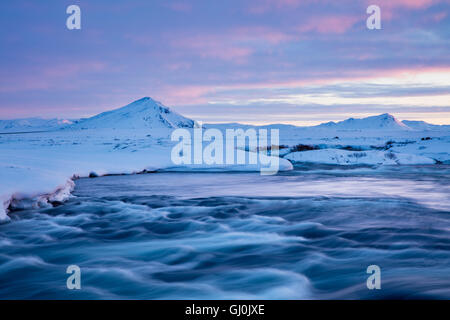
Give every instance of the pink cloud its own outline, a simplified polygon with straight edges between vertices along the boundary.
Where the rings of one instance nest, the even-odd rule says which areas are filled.
[[[51,66],[37,67],[32,70],[26,70],[19,73],[15,71],[14,74],[5,74],[0,76],[0,79],[7,79],[7,82],[0,81],[0,92],[17,92],[29,90],[45,90],[56,87],[60,88],[71,89],[75,87],[75,83],[69,80],[77,75],[84,73],[89,73],[101,71],[104,71],[107,67],[105,63],[97,61],[74,63],[56,63]]]
[[[436,14],[432,16],[432,18],[435,22],[439,22],[444,19],[448,16],[447,12],[442,12],[437,14]]]
[[[265,42],[269,44],[279,44],[279,43],[291,41],[296,39],[295,35],[287,33],[286,32],[261,26],[255,26],[251,27],[242,27],[234,29],[228,34],[228,37],[240,42],[244,43],[255,42]]]
[[[171,63],[167,65],[167,68],[172,71],[185,70],[187,70],[191,68],[191,63],[185,62],[181,62],[177,63]]]
[[[210,93],[215,91],[215,87],[211,86],[203,85],[181,85],[179,86],[166,86],[160,89],[156,94],[158,96],[164,97],[164,101],[169,105],[177,105],[204,104],[208,102],[205,96]]]
[[[425,8],[430,6],[435,3],[440,2],[437,0],[375,0],[377,1],[371,0],[367,0],[367,5],[374,4],[375,4],[381,7],[388,8],[392,8],[401,7],[415,9]]]
[[[232,44],[229,43],[220,38],[209,35],[202,35],[204,36],[187,37],[183,37],[183,39],[175,39],[171,41],[171,45],[177,48],[183,48],[183,50],[187,50],[194,54],[204,58],[213,58],[228,61],[242,62],[252,53],[251,49]]]
[[[366,0],[367,6],[374,4],[380,6],[382,19],[390,20],[397,16],[401,15],[404,9],[413,10],[425,9],[436,3],[442,2],[442,0],[394,0],[396,1],[390,0]],[[445,0],[444,1],[449,1]]]
[[[336,3],[336,0],[253,0],[248,8],[248,12],[255,14],[261,14],[269,12],[272,10],[288,10],[303,6],[314,4],[326,5]],[[377,5],[386,10],[387,17],[391,16],[393,8],[398,8],[419,9],[426,8],[436,3],[446,2],[448,0],[366,0],[365,3],[366,7],[373,4]],[[346,0],[338,0],[343,2]],[[348,3],[352,1],[346,1]]]
[[[239,64],[246,62],[248,57],[251,56],[256,49],[266,46],[271,46],[298,39],[298,33],[294,30],[287,32],[264,26],[238,27],[212,32],[204,31],[193,33],[187,33],[182,31],[163,34],[161,35],[163,43],[168,45],[173,49],[169,51],[172,54],[183,53],[183,55],[189,54],[204,58],[209,58],[235,62]],[[145,35],[126,34],[125,38],[140,46],[151,46],[159,44],[155,39]],[[168,68],[174,70],[181,68],[185,70],[185,66],[182,66],[174,64]]]
[[[305,86],[324,85],[340,82],[357,81],[370,81],[370,79],[385,77],[393,77],[406,78],[423,73],[441,73],[446,74],[450,73],[450,67],[418,67],[411,69],[400,68],[398,69],[372,70],[363,70],[351,71],[347,73],[338,75],[334,72],[327,72],[317,73],[314,78],[308,79],[292,79],[284,81],[260,82],[243,83],[239,82],[220,86],[216,85],[204,85],[206,84],[192,85],[166,86],[158,90],[155,94],[158,96],[164,97],[164,101],[169,105],[187,105],[206,104],[210,101],[210,97],[221,95],[225,92],[236,90],[249,90],[289,88],[296,88]],[[230,98],[234,98],[233,93],[230,93]]]
[[[357,22],[363,19],[365,17],[351,16],[325,16],[321,17],[315,17],[308,20],[304,23],[299,26],[298,29],[301,32],[309,32],[314,31],[320,33],[337,33],[337,34],[346,32],[349,29]]]
[[[205,57],[214,58],[218,58],[224,60],[229,60],[227,61],[235,60],[238,62],[244,62],[244,59],[249,56],[252,52],[252,50],[248,48],[232,47],[228,47],[220,45],[215,44],[213,45],[209,45],[205,48],[203,46],[204,51],[200,52],[200,56]]]
[[[179,51],[183,49],[183,52],[191,53],[203,58],[210,58],[236,62],[238,64],[246,62],[248,57],[252,55],[256,49],[266,46],[271,46],[298,39],[297,31],[290,33],[263,26],[253,26],[251,27],[239,27],[226,30],[214,34],[205,32],[193,35],[183,33],[166,35],[168,43]]]

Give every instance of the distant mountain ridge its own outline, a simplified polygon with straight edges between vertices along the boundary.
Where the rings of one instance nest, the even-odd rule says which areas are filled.
[[[233,128],[239,128],[243,129],[254,128],[268,129],[275,128],[282,130],[283,129],[308,129],[344,131],[378,130],[395,131],[431,131],[450,130],[450,125],[438,125],[430,124],[424,121],[407,121],[409,120],[400,121],[390,114],[386,113],[378,115],[362,118],[351,118],[341,121],[335,122],[331,121],[314,126],[297,126],[286,124],[253,125],[248,124],[234,123],[205,124],[204,126],[208,128],[216,128],[220,129]]]
[[[24,132],[37,131],[55,130],[69,126],[75,122],[73,120],[63,119],[59,119],[55,118],[53,119],[31,118],[21,118],[23,119],[0,120],[0,132]]]
[[[384,114],[359,119],[351,118],[338,122],[330,122],[322,124],[314,127],[319,128],[327,128],[341,130],[381,130],[413,130],[405,124],[398,120],[393,116],[387,113]]]
[[[50,131],[62,129],[70,130],[91,129],[158,129],[193,128],[199,125],[193,120],[185,117],[149,97],[144,97],[120,108],[104,112],[89,118],[77,120],[53,119],[30,118],[9,120],[0,120],[0,133],[44,131]],[[386,113],[359,119],[351,118],[337,122],[333,121],[310,127],[298,127],[286,124],[273,124],[258,126],[237,123],[205,124],[205,128],[239,128],[246,129],[254,127],[263,128],[293,129],[297,128],[308,129],[347,131],[374,130],[401,131],[433,131],[450,130],[450,125],[438,125],[430,124],[424,121],[400,121],[390,114]]]
[[[402,123],[415,130],[427,131],[428,130],[439,130],[441,129],[450,130],[450,125],[438,125],[430,124],[424,121],[415,121],[406,120],[402,121]]]

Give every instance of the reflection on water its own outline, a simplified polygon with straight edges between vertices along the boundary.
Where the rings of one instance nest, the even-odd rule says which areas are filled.
[[[450,298],[450,166],[417,166],[413,167],[355,168],[343,170],[337,167],[299,167],[295,171],[272,176],[261,176],[257,173],[162,173],[77,180],[73,199],[58,207],[12,213],[12,222],[0,226],[0,298],[100,299],[111,298],[178,299],[241,299],[412,298]],[[74,292],[66,288],[66,267],[72,264],[80,265],[82,272],[82,289]],[[382,273],[381,290],[368,290],[366,286],[366,268],[373,264],[380,265]]]

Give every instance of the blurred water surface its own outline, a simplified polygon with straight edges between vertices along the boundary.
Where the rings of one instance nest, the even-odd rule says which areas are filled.
[[[372,168],[347,168],[328,166],[301,166],[292,171],[273,176],[262,176],[257,173],[197,173],[165,172],[141,175],[115,176],[77,180],[73,198],[57,207],[11,213],[12,221],[0,226],[0,299],[305,299],[358,299],[427,298],[450,299],[450,166],[436,166],[403,166]],[[82,290],[66,289],[66,267],[73,264],[80,266]],[[373,264],[380,266],[382,274],[381,290],[368,290],[366,268]]]

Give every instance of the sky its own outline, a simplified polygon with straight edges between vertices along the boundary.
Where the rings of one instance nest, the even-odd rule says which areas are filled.
[[[184,115],[203,122],[280,123],[308,125],[391,112],[400,119],[423,120],[437,124],[450,124],[450,0],[190,0],[133,0],[121,1],[99,0],[18,0],[0,2],[0,119],[33,117],[54,118],[81,118],[123,106],[145,96],[150,96]],[[74,4],[81,8],[81,30],[69,30],[66,26],[66,7]],[[381,10],[381,30],[369,30],[366,26],[368,5],[378,5]]]

